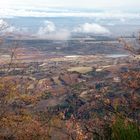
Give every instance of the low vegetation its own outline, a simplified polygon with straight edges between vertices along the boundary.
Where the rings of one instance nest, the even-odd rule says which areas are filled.
[[[0,65],[2,71],[0,79],[0,140],[78,140],[140,140],[140,67],[139,59],[134,59],[137,57],[128,57],[129,60],[119,60],[122,58],[108,59],[108,63],[98,58],[98,65],[104,66],[100,72],[99,67],[95,65],[95,59],[93,62],[85,56],[86,60],[81,64],[79,62],[71,61],[73,62],[61,61],[43,61],[43,66],[41,62],[15,63],[16,56],[13,51],[9,63]],[[117,62],[116,66],[111,63]],[[133,51],[129,46],[129,50]],[[124,45],[127,49],[127,44]]]

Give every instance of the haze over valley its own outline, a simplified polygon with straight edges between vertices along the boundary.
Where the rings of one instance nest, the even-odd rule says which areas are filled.
[[[100,1],[94,0],[74,0],[68,1],[64,0],[60,1],[52,0],[20,0],[6,0],[0,2],[0,140],[92,140],[140,140],[140,9],[139,11],[140,3],[138,0],[130,1],[132,0],[104,0]]]

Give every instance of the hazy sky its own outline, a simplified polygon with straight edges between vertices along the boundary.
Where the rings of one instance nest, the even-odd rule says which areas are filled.
[[[0,8],[22,8],[38,8],[42,9],[48,7],[58,7],[75,8],[87,8],[100,9],[115,8],[117,9],[118,7],[118,10],[137,9],[140,7],[140,0],[0,0]]]

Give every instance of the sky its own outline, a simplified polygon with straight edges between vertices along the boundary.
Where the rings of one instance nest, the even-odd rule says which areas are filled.
[[[31,8],[38,9],[36,8],[43,9],[49,7],[59,7],[76,8],[83,8],[100,9],[112,9],[117,8],[121,10],[128,9],[138,9],[140,6],[140,0],[0,0],[0,8]]]
[[[139,24],[140,22],[140,0],[0,0],[0,25],[6,24],[9,25],[8,21],[5,21],[5,19],[16,19],[13,17],[33,17],[38,18],[42,17],[42,19],[45,18],[60,17],[82,17],[87,18],[86,19],[85,23],[76,23],[76,27],[72,30],[75,32],[83,32],[106,33],[110,33],[108,29],[101,25],[104,24],[108,24],[111,26],[113,26],[118,23],[123,24],[129,23],[131,20],[131,25],[132,23]],[[43,23],[39,22],[39,27],[38,34],[40,35],[45,34],[49,32],[56,32],[57,25],[57,21],[51,21],[47,22],[47,26],[45,20],[41,22]],[[18,32],[26,30],[27,29],[16,28],[16,27],[12,22],[8,30],[16,32],[18,31]],[[69,32],[66,31],[68,30],[63,30],[59,29],[59,32],[63,32],[64,36],[69,36]],[[28,25],[33,25],[34,23],[26,21],[30,24]],[[55,34],[55,36],[59,36],[59,34]],[[65,21],[64,23],[71,24],[69,23]],[[45,21],[45,25],[44,24],[42,25]],[[77,19],[79,18],[75,18],[73,19]],[[52,35],[48,37],[52,37]],[[70,25],[73,26],[73,24]],[[92,24],[91,22],[92,19]]]
[[[81,17],[109,17],[107,18],[113,17],[117,17],[121,18],[128,17],[132,17],[139,18],[140,16],[140,0],[0,0],[0,18],[11,17],[60,17],[70,16]],[[100,11],[104,13],[100,13],[100,12]],[[96,12],[99,11],[99,13]]]

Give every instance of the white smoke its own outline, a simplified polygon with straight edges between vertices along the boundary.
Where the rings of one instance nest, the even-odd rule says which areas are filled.
[[[45,36],[46,39],[55,40],[68,40],[70,36],[70,32],[67,30],[60,30],[54,33],[49,34]]]
[[[8,27],[10,28],[5,29],[5,31],[3,32],[8,33],[21,34],[23,34],[27,32],[28,32],[27,28],[19,28],[12,26]]]
[[[43,26],[39,28],[38,34],[41,35],[43,35],[54,32],[56,31],[56,27],[54,23],[50,21],[45,21]]]
[[[45,21],[43,25],[43,26],[40,27],[37,33],[37,37],[44,39],[55,40],[67,40],[70,36],[70,32],[68,30],[64,29],[57,29],[54,23],[50,21]]]
[[[7,33],[5,34],[10,33],[15,33],[13,34],[19,33],[17,34],[22,33],[23,33],[27,32],[27,28],[19,28],[11,25],[2,19],[0,19],[0,32],[4,34]]]
[[[9,26],[7,22],[6,22],[2,19],[0,19],[0,31],[2,31],[8,28]]]
[[[110,32],[108,29],[98,24],[94,23],[86,23],[82,25],[78,25],[80,26],[76,28],[72,31],[76,32],[83,33],[87,33],[102,34],[109,34]]]

